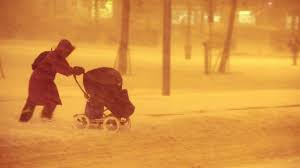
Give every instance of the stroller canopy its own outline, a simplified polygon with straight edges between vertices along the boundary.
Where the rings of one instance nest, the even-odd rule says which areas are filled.
[[[83,79],[83,84],[85,89],[88,94],[91,94],[99,92],[99,89],[104,87],[111,88],[115,88],[122,89],[122,78],[119,72],[116,70],[112,68],[105,67],[101,67],[101,68],[94,69],[89,71],[84,74]]]

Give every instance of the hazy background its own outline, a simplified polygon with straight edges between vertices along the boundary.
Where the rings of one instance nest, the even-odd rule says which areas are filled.
[[[120,16],[121,4],[121,0],[98,0],[98,6],[95,0],[33,0],[29,1],[23,0],[17,0],[13,2],[9,1],[1,1],[1,24],[0,39],[7,39],[32,40],[57,40],[64,37],[72,40],[78,42],[103,43],[111,45],[117,45],[119,41],[121,24]],[[287,42],[292,31],[299,32],[299,2],[294,0],[285,1],[281,0],[243,0],[238,2],[238,11],[237,9],[235,28],[233,36],[234,46],[234,52],[241,54],[252,54],[270,56],[269,54],[264,54],[272,51],[283,52],[287,50]],[[163,1],[159,0],[131,0],[129,44],[143,46],[160,46],[162,39],[162,27]],[[207,40],[208,32],[207,16],[208,11],[207,2],[199,0],[189,0],[192,7],[192,36],[193,48],[201,48],[203,41]],[[187,1],[179,0],[173,0],[172,8],[173,12],[172,17],[172,40],[173,48],[183,48],[185,41],[187,17]],[[214,15],[213,36],[217,48],[221,49],[224,38],[227,28],[230,4],[230,0],[214,0]],[[202,49],[195,54],[198,55],[202,54]],[[292,17],[295,16],[294,23]]]
[[[132,168],[156,167],[169,168],[300,168],[300,162],[300,76],[300,67],[292,65],[292,54],[287,44],[292,34],[297,35],[300,29],[299,0],[238,0],[229,66],[225,74],[217,73],[217,66],[222,55],[232,0],[215,0],[213,7],[215,13],[213,26],[212,72],[208,75],[204,73],[204,53],[203,42],[209,40],[208,7],[207,0],[172,0],[172,26],[170,96],[162,96],[163,70],[162,62],[163,12],[163,0],[131,0],[128,63],[128,74],[123,76],[124,88],[128,89],[129,96],[136,108],[135,113],[131,116],[132,128],[112,134],[99,129],[89,129],[81,130],[72,128],[74,114],[83,114],[86,100],[72,77],[58,75],[55,79],[63,104],[56,109],[52,122],[43,122],[40,118],[41,107],[37,108],[32,119],[27,123],[19,123],[18,119],[28,94],[28,82],[32,72],[31,64],[40,52],[54,48],[61,38],[69,38],[77,48],[68,59],[71,66],[82,66],[87,70],[102,67],[114,67],[118,54],[121,30],[121,0],[100,1],[97,6],[94,0],[0,0],[0,68],[5,76],[0,75],[0,167],[22,168],[58,168],[65,167],[78,168],[87,167],[96,168],[100,167],[113,168],[125,167]],[[185,59],[185,48],[187,36],[187,1],[191,4],[191,40],[192,50],[191,59]],[[80,84],[83,77],[78,76]]]

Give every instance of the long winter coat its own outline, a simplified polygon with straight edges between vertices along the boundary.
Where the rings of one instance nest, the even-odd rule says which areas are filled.
[[[37,105],[58,104],[62,104],[57,88],[54,82],[56,73],[64,74],[62,75],[68,76],[72,75],[72,68],[67,62],[65,57],[61,57],[56,51],[45,51],[38,56],[32,65],[33,72],[30,79],[29,86],[29,93],[28,100],[32,103]]]

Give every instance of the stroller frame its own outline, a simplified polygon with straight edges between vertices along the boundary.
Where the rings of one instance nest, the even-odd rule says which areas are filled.
[[[111,113],[106,114],[104,113],[110,110],[105,106],[104,107],[103,114],[101,118],[92,119],[88,117],[85,113],[83,114],[75,114],[73,117],[73,127],[76,128],[80,129],[93,128],[98,128],[111,132],[116,132],[120,130],[122,128],[127,128],[127,129],[131,128],[131,121],[129,117],[127,118],[119,118],[115,116]],[[88,102],[90,100],[90,96],[89,95],[83,88],[78,81],[76,76],[74,74],[73,76],[75,81],[78,86],[83,93]],[[95,100],[98,101],[99,103],[99,100]]]

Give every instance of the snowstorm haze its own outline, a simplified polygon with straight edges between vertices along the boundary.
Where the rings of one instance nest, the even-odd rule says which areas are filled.
[[[2,23],[0,37],[2,39],[35,40],[57,40],[62,38],[66,38],[80,42],[103,43],[111,45],[116,45],[120,42],[121,20],[121,1],[113,0],[107,2],[101,1],[96,4],[97,1],[89,0],[55,0],[51,1],[47,0],[18,0],[13,2],[7,1],[1,1],[1,19]],[[257,48],[258,53],[252,53],[260,56],[260,52],[282,51],[287,49],[286,44],[291,33],[288,27],[292,24],[291,18],[297,9],[290,9],[289,6],[296,7],[299,2],[295,1],[287,1],[273,0],[271,6],[271,1],[263,0],[248,1],[244,0],[238,3],[233,41],[234,50],[239,53],[245,53],[252,52],[250,48]],[[162,43],[163,13],[163,1],[159,0],[152,0],[148,1],[138,0],[132,0],[130,6],[129,41],[130,45],[137,46],[158,46]],[[201,48],[203,41],[207,40],[209,35],[208,17],[209,9],[206,1],[201,1],[189,0],[191,7],[191,40],[194,48]],[[176,48],[182,48],[185,42],[188,7],[188,1],[172,0],[173,9],[172,20],[172,45]],[[214,44],[219,50],[223,47],[224,39],[228,25],[228,21],[230,6],[230,0],[215,0],[213,6],[214,19],[215,23],[212,28]],[[296,25],[299,22],[296,18]],[[196,52],[201,52],[201,49]]]
[[[14,2],[1,2],[1,18],[2,22],[1,35],[1,39],[46,40],[56,40],[63,37],[78,41],[89,42],[100,42],[110,44],[114,44],[118,43],[120,32],[120,28],[121,24],[120,19],[121,12],[120,1],[111,1],[105,2],[99,1],[98,5],[94,5],[96,1],[90,0],[86,1],[82,0],[73,0],[65,1],[55,0],[51,1],[47,0],[34,0],[30,1],[22,0],[18,0]],[[135,1],[131,2],[130,17],[130,40],[134,43],[142,43],[154,45],[159,42],[159,38],[161,35],[162,23],[162,2],[157,0],[152,2],[148,1],[143,2]]]
[[[65,167],[80,168],[84,167],[97,168],[145,168],[151,167],[166,168],[300,168],[300,64],[299,60],[300,42],[300,0],[0,0],[0,167],[23,168],[54,168]],[[92,112],[98,114],[91,117]]]

